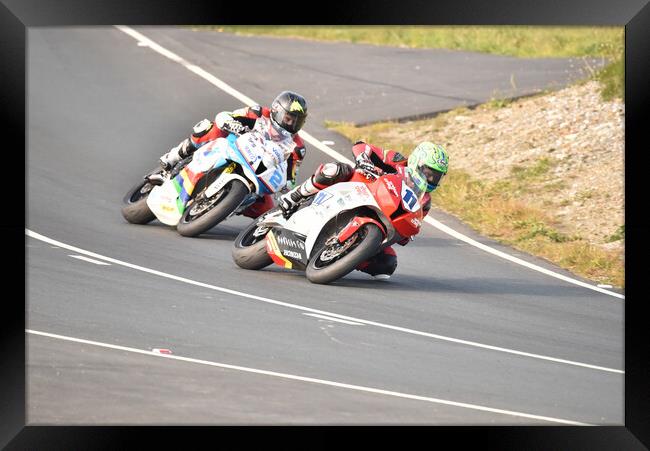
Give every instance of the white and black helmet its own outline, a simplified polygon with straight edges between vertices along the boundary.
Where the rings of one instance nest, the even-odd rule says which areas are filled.
[[[297,133],[303,126],[307,116],[307,106],[306,101],[303,96],[291,91],[283,91],[275,98],[271,105],[271,112],[270,116],[274,126],[279,127],[293,134]]]

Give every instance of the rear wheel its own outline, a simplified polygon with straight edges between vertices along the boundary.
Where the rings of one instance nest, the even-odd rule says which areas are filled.
[[[266,251],[266,236],[271,228],[258,225],[258,221],[256,220],[240,233],[235,240],[232,252],[232,256],[235,263],[240,267],[245,269],[258,270],[270,265],[273,261]]]
[[[146,180],[142,180],[131,188],[127,193],[123,199],[123,205],[121,211],[123,216],[129,223],[138,224],[146,224],[155,219],[155,215],[151,211],[146,203],[147,198],[151,190],[155,186]],[[157,172],[153,171],[150,174]]]
[[[326,284],[336,280],[351,272],[361,263],[367,260],[377,253],[383,240],[383,234],[379,227],[372,223],[367,223],[343,243],[339,243],[335,236],[326,241],[313,255],[310,259],[306,271],[306,276],[311,282],[319,284]]]
[[[206,198],[203,194],[208,186],[205,186],[196,196],[191,204],[185,210],[177,226],[177,230],[181,235],[190,237],[198,235],[210,229],[228,217],[241,203],[249,192],[248,188],[239,180],[233,180],[227,184],[220,191],[210,198]]]

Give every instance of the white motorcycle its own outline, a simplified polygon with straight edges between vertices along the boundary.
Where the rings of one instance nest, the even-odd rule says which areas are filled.
[[[279,208],[271,210],[254,221],[238,235],[233,246],[232,255],[236,264],[245,269],[259,270],[274,262],[284,268],[304,270],[308,279],[314,283],[327,284],[344,276],[386,247],[418,233],[423,219],[422,200],[424,193],[408,183],[401,173],[378,175],[357,170],[350,181],[329,186],[307,200],[288,220]]]
[[[231,133],[227,138],[219,138],[197,149],[191,157],[178,163],[171,171],[155,170],[151,174],[157,173],[163,176],[163,184],[154,186],[147,177],[128,192],[123,201],[122,214],[129,223],[145,224],[156,218],[165,225],[176,226],[177,231],[184,236],[196,236],[208,230],[229,217],[241,213],[263,195],[277,192],[286,186],[287,178],[287,164],[282,146],[271,140],[257,128],[240,136]]]

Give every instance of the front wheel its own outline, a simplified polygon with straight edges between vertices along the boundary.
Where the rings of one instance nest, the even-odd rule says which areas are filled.
[[[228,217],[241,203],[249,193],[248,188],[239,180],[232,180],[211,198],[204,198],[203,193],[207,187],[196,195],[192,204],[187,207],[179,221],[176,227],[178,231],[181,235],[191,237],[196,236],[210,229]]]
[[[252,270],[258,270],[270,265],[273,261],[266,251],[266,236],[271,228],[259,225],[257,220],[253,222],[240,233],[235,240],[232,251],[232,256],[235,263],[242,268]]]
[[[121,209],[122,216],[130,223],[135,224],[146,224],[155,219],[155,215],[150,210],[146,202],[148,196],[154,185],[150,183],[146,180],[142,180],[131,188],[127,193],[123,199],[123,205]],[[149,173],[152,174],[156,172],[156,170]],[[158,167],[158,173],[160,170]]]
[[[369,223],[363,226],[344,243],[340,243],[334,237],[324,243],[313,255],[310,259],[306,271],[306,276],[312,283],[327,284],[340,278],[354,270],[358,265],[367,260],[377,253],[383,240],[383,233],[377,225]]]

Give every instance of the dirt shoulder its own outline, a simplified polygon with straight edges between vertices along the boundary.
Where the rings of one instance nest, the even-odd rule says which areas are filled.
[[[520,193],[521,200],[541,206],[554,216],[561,231],[571,235],[578,235],[596,245],[608,248],[622,247],[623,240],[608,242],[624,223],[624,104],[620,101],[601,101],[598,82],[592,81],[580,86],[575,86],[550,94],[516,101],[500,109],[485,107],[451,116],[444,126],[432,133],[433,140],[446,144],[451,156],[452,168],[462,169],[480,180],[492,181],[507,178],[519,169],[529,168],[546,159],[549,168],[544,177],[529,181],[534,190]],[[413,140],[427,139],[428,134],[423,130]]]
[[[376,124],[366,127],[354,127],[349,124],[340,124],[332,127],[352,139],[366,139],[376,144],[407,152],[418,142],[429,140],[443,144],[450,153],[450,173],[448,183],[432,196],[437,206],[467,222],[480,232],[531,253],[548,259],[566,268],[599,282],[623,286],[624,246],[624,105],[620,100],[604,101],[601,96],[599,82],[594,80],[550,93],[508,102],[491,102],[473,109],[454,110],[432,119],[394,124]],[[469,181],[459,182],[452,179],[461,172]],[[492,219],[484,211],[489,209],[495,210]],[[498,218],[502,206],[505,218]]]

